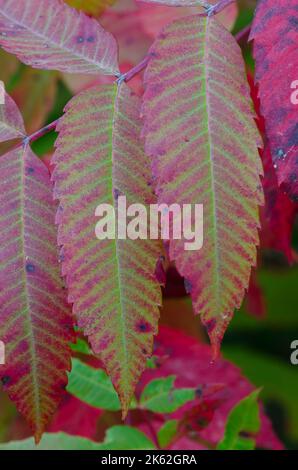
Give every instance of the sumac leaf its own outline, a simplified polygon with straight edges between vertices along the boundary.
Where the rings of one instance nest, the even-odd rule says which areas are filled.
[[[160,252],[158,241],[125,239],[97,240],[95,233],[96,218],[95,209],[99,204],[106,203],[116,208],[119,195],[126,195],[128,205],[135,203],[150,204],[154,198],[148,182],[150,178],[150,164],[145,156],[139,137],[141,126],[139,120],[139,100],[124,83],[118,89],[116,85],[98,86],[81,93],[68,104],[58,129],[57,149],[53,161],[56,166],[53,173],[55,184],[55,195],[60,201],[57,219],[59,226],[58,244],[62,246],[63,271],[69,290],[69,301],[73,303],[79,326],[89,338],[94,352],[99,354],[118,394],[125,414],[132,396],[134,387],[146,365],[146,359],[151,355],[154,335],[156,333],[161,299],[160,287],[155,277],[155,268]]]
[[[103,29],[97,21],[71,8],[59,0],[0,0],[0,45],[7,51],[15,55],[23,62],[36,68],[53,69],[64,72],[96,74],[100,72],[113,75],[118,74],[117,53],[117,45],[114,37]]]
[[[23,120],[19,110],[12,98],[4,91],[4,103],[0,105],[0,142],[4,142],[12,139],[25,137],[25,132]]]
[[[191,294],[195,312],[200,313],[216,352],[235,308],[239,308],[249,281],[251,266],[255,264],[259,222],[258,205],[263,203],[263,194],[259,176],[263,172],[257,146],[261,146],[261,140],[253,119],[252,108],[240,49],[232,36],[214,19],[203,18],[197,15],[175,21],[164,29],[150,50],[152,57],[145,74],[146,91],[144,96],[143,113],[145,120],[144,132],[146,153],[151,156],[159,203],[204,204],[204,238],[203,249],[196,251],[184,251],[185,239],[170,241],[170,259],[175,260],[179,273],[186,278],[186,283]]]
[[[259,86],[259,95],[261,103],[261,112],[265,119],[266,133],[268,138],[273,161],[277,174],[279,183],[295,203],[298,201],[298,107],[297,100],[298,74],[298,55],[297,51],[298,35],[298,17],[297,0],[259,0],[250,36],[254,41],[254,56],[256,63],[256,74],[255,79]]]
[[[55,410],[67,381],[66,370],[70,369],[70,350],[68,343],[72,338],[72,320],[59,271],[55,221],[56,206],[52,199],[52,190],[48,171],[44,165],[32,152],[29,145],[24,145],[1,156],[0,161],[1,186],[0,203],[0,241],[1,249],[0,272],[0,337],[6,346],[6,364],[0,368],[0,376],[4,388],[33,429],[38,442],[49,419]]]

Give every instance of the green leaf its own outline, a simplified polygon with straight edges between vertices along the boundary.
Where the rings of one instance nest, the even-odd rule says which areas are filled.
[[[19,441],[12,441],[4,444],[0,444],[0,450],[151,450],[155,449],[154,444],[140,431],[128,426],[114,426],[107,431],[105,439],[102,443],[97,443],[88,439],[76,436],[72,436],[62,432],[56,433],[45,433],[40,441],[39,445],[35,445],[33,437]]]
[[[0,444],[0,450],[96,450],[100,449],[101,444],[96,443],[88,439],[76,436],[72,436],[62,432],[57,433],[44,433],[39,445],[35,445],[34,439],[30,438],[18,441],[12,441],[4,444]]]
[[[118,425],[119,426],[114,426],[107,430],[105,439],[103,443],[98,447],[102,450],[151,450],[155,449],[153,442],[142,432],[132,427],[128,426],[124,426]]]
[[[288,363],[268,354],[261,354],[250,348],[235,346],[225,347],[224,352],[225,357],[240,367],[244,375],[258,387],[263,386],[262,397],[263,401],[279,402],[285,410],[287,422],[288,431],[291,435],[293,439],[298,439],[298,430],[297,426],[298,418],[297,395],[298,385],[298,379],[297,368]]]
[[[260,389],[253,392],[245,398],[240,401],[232,410],[228,417],[224,437],[221,442],[217,445],[217,450],[253,450],[255,447],[255,440],[251,437],[242,436],[241,433],[246,433],[253,436],[260,430],[260,422],[258,400]]]
[[[82,354],[89,355],[91,354],[91,350],[87,342],[81,338],[77,338],[77,339],[76,343],[72,343],[71,346],[72,351],[78,353]]]
[[[121,409],[120,403],[116,392],[107,374],[102,370],[94,368],[86,364],[75,358],[72,361],[72,370],[69,376],[69,382],[66,390],[77,398],[93,407],[113,411],[117,411]]]
[[[169,376],[169,377],[152,380],[143,390],[140,400],[140,404],[142,408],[158,413],[172,413],[188,402],[194,400],[195,396],[195,389],[188,388],[175,389],[174,384],[176,376]]]
[[[178,424],[178,420],[173,419],[168,421],[162,425],[157,434],[159,446],[162,448],[166,448],[171,442],[175,436],[177,432]]]

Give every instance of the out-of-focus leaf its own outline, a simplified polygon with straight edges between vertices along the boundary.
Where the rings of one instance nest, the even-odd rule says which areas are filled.
[[[104,30],[97,21],[71,8],[59,0],[0,0],[0,44],[6,51],[16,55],[21,61],[36,68],[60,70],[64,72],[96,74],[100,72],[113,75],[118,74],[117,44],[113,36]]]
[[[258,318],[264,317],[266,314],[266,307],[264,295],[261,287],[259,283],[257,273],[255,269],[252,271],[248,290],[245,299],[245,306],[248,313]]]
[[[0,142],[4,142],[13,139],[18,138],[25,137],[26,132],[24,126],[23,119],[19,110],[15,103],[9,95],[4,91],[4,104],[0,104]]]
[[[17,86],[12,90],[12,96],[21,111],[25,124],[27,132],[30,134],[42,127],[48,114],[51,110],[55,101],[58,77],[57,72],[44,70],[33,69],[29,67],[23,67],[19,77]]]
[[[18,441],[12,441],[8,443],[0,444],[0,451],[11,450],[56,450],[97,450],[101,449],[101,445],[95,442],[85,438],[76,436],[69,435],[60,431],[59,433],[45,433],[42,438],[39,444],[35,446],[34,438],[29,438],[24,440]]]
[[[95,17],[100,15],[107,7],[112,5],[117,1],[115,0],[64,0],[68,5],[84,12]]]
[[[155,447],[151,440],[148,439],[146,435],[137,429],[127,426],[114,426],[107,430],[105,439],[101,444],[88,439],[76,436],[72,436],[62,432],[56,433],[45,433],[38,446],[36,446],[33,439],[31,438],[20,441],[14,441],[4,444],[0,444],[0,450],[95,450],[154,450]]]
[[[173,419],[168,421],[162,425],[157,434],[159,446],[162,448],[166,448],[171,442],[175,436],[177,432],[178,428],[178,420]]]
[[[140,406],[145,409],[158,413],[172,413],[188,402],[194,400],[195,396],[195,389],[191,388],[188,389],[184,388],[176,388],[174,384],[176,377],[174,376],[167,377],[153,380],[147,384],[142,393],[140,399]]]
[[[107,430],[105,439],[103,443],[98,448],[102,450],[154,450],[155,447],[152,441],[148,439],[146,435],[142,432],[135,428],[128,426],[113,426]]]
[[[7,53],[6,51],[1,48],[0,49],[0,80],[4,82],[7,86],[13,74],[17,71],[19,64],[19,62],[16,57],[12,55]],[[9,92],[8,88],[7,89]]]
[[[71,346],[72,351],[82,354],[89,355],[91,354],[91,351],[89,346],[87,342],[84,340],[78,337],[76,343],[72,343]]]
[[[271,400],[280,402],[285,407],[289,430],[292,436],[296,439],[298,438],[298,431],[297,427],[298,417],[297,397],[298,383],[298,377],[297,370],[290,362],[290,344],[289,346],[289,362],[287,363],[267,354],[259,353],[247,347],[231,346],[224,348],[224,355],[239,366],[245,375],[249,379],[257,386],[262,388],[262,394],[263,400]]]
[[[67,387],[68,392],[93,407],[113,411],[121,410],[121,406],[116,392],[112,384],[110,379],[104,371],[99,369],[96,369],[86,364],[75,358],[72,359],[72,369],[69,375],[69,379]]]
[[[211,348],[195,339],[181,332],[162,326],[156,342],[155,355],[160,358],[158,366],[155,370],[146,369],[138,386],[141,391],[148,383],[157,378],[163,378],[173,374],[177,376],[176,382],[177,388],[196,387],[196,401],[191,402],[175,412],[171,418],[181,421],[188,409],[190,411],[196,406],[196,413],[193,413],[192,421],[196,426],[193,432],[199,440],[192,440],[191,433],[180,436],[170,445],[170,449],[201,449],[207,447],[203,444],[199,444],[198,441],[209,443],[214,446],[223,438],[225,422],[230,411],[240,400],[252,392],[255,388],[245,377],[241,370],[230,362],[221,358],[211,364]],[[264,412],[262,407],[260,411],[261,421],[261,429],[257,436],[257,447],[272,449],[283,449],[282,444],[274,433],[270,422]],[[151,424],[157,432],[160,427],[160,420],[156,414],[156,420],[152,419]],[[256,368],[257,361],[252,357],[250,363],[251,368]],[[294,398],[296,389],[294,386],[291,392]],[[292,375],[296,372],[292,366]],[[257,384],[262,387],[262,382]],[[276,388],[280,385],[276,382]]]
[[[256,390],[248,396],[240,401],[232,410],[229,415],[227,420],[224,437],[217,446],[217,450],[253,450],[255,447],[255,439],[252,437],[259,432],[260,426],[260,422],[258,401],[260,390]]]

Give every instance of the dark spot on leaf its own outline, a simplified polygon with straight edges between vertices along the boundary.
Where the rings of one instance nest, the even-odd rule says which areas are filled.
[[[295,173],[291,173],[293,174],[290,174],[289,178],[290,182],[296,182],[297,180],[297,175]]]
[[[10,376],[3,376],[1,379],[1,381],[3,385],[4,386],[9,384],[11,380]]]
[[[290,25],[293,26],[298,30],[298,19],[292,16],[290,16],[289,21]]]
[[[82,36],[78,36],[77,39],[77,43],[83,43],[84,42],[84,38]]]
[[[192,285],[190,281],[186,279],[184,279],[184,284],[186,292],[189,294],[192,292]]]
[[[141,321],[137,323],[136,328],[138,332],[146,333],[151,331],[151,327],[150,324],[144,321]]]
[[[212,319],[206,322],[206,328],[208,333],[209,333],[214,329],[216,325],[216,321],[215,318]]]
[[[197,398],[201,399],[203,394],[203,391],[201,386],[200,386],[195,390],[195,394]]]
[[[95,41],[95,37],[94,36],[90,36],[87,38],[87,42],[92,43]]]
[[[116,187],[113,191],[114,199],[117,200],[118,200],[119,197],[121,193]]]
[[[292,146],[298,145],[298,123],[296,123],[292,130],[291,130],[289,138],[288,143],[289,148],[294,147]]]
[[[26,269],[27,273],[34,273],[35,271],[35,266],[32,264],[28,263],[27,265],[26,263]]]
[[[33,174],[35,170],[33,169],[35,168],[29,167],[28,166],[27,171],[28,176],[29,174]]]

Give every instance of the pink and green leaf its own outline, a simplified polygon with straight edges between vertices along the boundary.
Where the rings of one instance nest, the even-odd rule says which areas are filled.
[[[36,68],[53,69],[65,72],[95,74],[101,72],[112,75],[118,75],[117,45],[113,36],[104,30],[98,22],[83,13],[71,8],[60,0],[0,0],[0,45],[7,51],[17,56],[22,62]]]
[[[23,120],[20,112],[17,106],[11,97],[3,90],[4,103],[0,105],[0,142],[4,142],[12,139],[25,137],[25,132]]]
[[[6,364],[0,368],[1,380],[4,388],[33,429],[37,442],[40,438],[45,427],[56,408],[67,382],[66,372],[70,367],[70,350],[68,343],[72,338],[72,319],[59,271],[58,256],[56,245],[55,206],[52,199],[52,189],[48,171],[44,165],[32,152],[30,146],[26,144],[1,156],[0,163],[1,182],[0,207],[0,239],[1,249],[0,274],[0,336],[6,347]]]
[[[151,50],[152,57],[145,74],[146,91],[143,104],[145,148],[152,161],[159,203],[204,204],[204,239],[203,248],[197,252],[184,250],[184,240],[170,240],[170,258],[175,261],[179,272],[186,279],[196,313],[200,314],[216,351],[235,309],[240,307],[249,282],[251,266],[255,265],[259,223],[258,206],[263,203],[263,193],[260,178],[262,167],[258,149],[262,144],[254,120],[241,51],[233,37],[215,20],[196,15],[175,21],[166,27],[158,37]]]
[[[160,252],[160,245],[154,240],[97,240],[95,233],[96,220],[94,211],[99,204],[109,204],[117,210],[117,200],[120,195],[126,195],[128,205],[137,202],[146,205],[154,200],[148,181],[150,177],[150,164],[145,156],[139,136],[141,128],[139,117],[139,100],[124,83],[119,88],[115,85],[98,86],[81,93],[66,106],[66,113],[58,126],[59,136],[53,162],[55,166],[53,177],[55,184],[55,196],[60,202],[57,218],[59,226],[58,244],[62,246],[61,254],[63,270],[69,291],[69,301],[74,304],[73,309],[80,327],[89,338],[94,352],[99,354],[120,398],[125,415],[138,380],[152,351],[153,337],[156,333],[161,299],[160,287],[155,277],[155,268]]]

